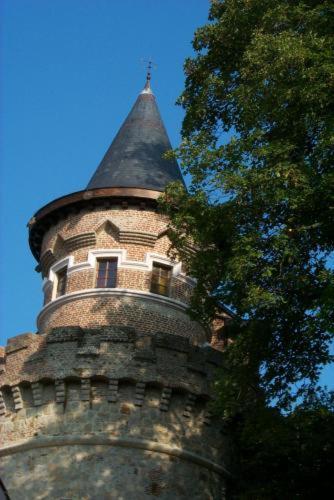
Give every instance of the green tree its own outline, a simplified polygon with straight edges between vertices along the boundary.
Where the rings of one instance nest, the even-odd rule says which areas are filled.
[[[237,479],[230,490],[230,498],[260,500],[264,499],[279,500],[286,497],[290,499],[298,499],[333,498],[333,489],[332,472],[334,464],[334,442],[333,438],[334,412],[333,397],[328,397],[324,393],[315,398],[311,398],[288,415],[282,416],[276,408],[268,407],[263,407],[259,415],[259,410],[233,420],[233,425],[229,425],[228,430],[233,439],[237,466]]]
[[[291,498],[314,498],[320,482],[330,489],[329,471],[333,464],[333,405],[316,384],[322,367],[332,360],[329,349],[334,329],[334,272],[330,262],[334,248],[334,6],[332,0],[214,0],[211,4],[209,23],[196,31],[193,43],[195,56],[185,62],[186,85],[179,102],[185,110],[181,146],[174,152],[190,180],[188,193],[177,183],[167,189],[162,205],[171,218],[170,234],[175,248],[198,281],[192,302],[192,315],[207,320],[213,317],[221,304],[231,307],[237,314],[225,331],[232,341],[225,350],[225,362],[217,381],[217,408],[234,439],[239,478],[234,489],[235,498],[281,498],[285,493]]]
[[[188,194],[177,184],[167,190],[164,207],[172,218],[171,234],[174,244],[198,281],[192,304],[193,313],[202,318],[211,318],[221,302],[231,307],[237,315],[228,332],[233,341],[226,352],[226,366],[218,385],[219,401],[226,416],[234,414],[256,397],[267,404],[274,400],[279,408],[286,410],[314,389],[322,366],[330,361],[329,344],[333,332],[334,306],[334,275],[328,261],[334,248],[333,214],[334,210],[334,9],[332,1],[300,0],[214,0],[211,5],[209,23],[196,31],[193,43],[196,55],[185,62],[186,85],[179,102],[185,109],[181,144],[176,153],[186,174],[192,176]],[[195,253],[189,251],[189,238],[197,248]]]

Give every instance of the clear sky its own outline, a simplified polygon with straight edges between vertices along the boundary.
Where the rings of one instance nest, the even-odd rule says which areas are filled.
[[[206,0],[0,0],[2,24],[1,57],[1,251],[1,327],[0,346],[8,337],[29,331],[36,331],[35,318],[42,305],[41,278],[34,270],[36,263],[28,248],[26,223],[38,208],[58,197],[84,188],[145,83],[145,66],[141,60],[151,56],[158,66],[153,72],[152,86],[157,97],[159,108],[174,147],[178,144],[183,111],[175,105],[175,100],[182,90],[184,81],[183,60],[192,53],[191,41],[195,29],[206,22],[209,4]]]
[[[152,86],[173,146],[178,144],[183,112],[174,104],[184,85],[183,60],[192,54],[191,42],[195,29],[207,21],[209,0],[0,0],[1,36],[0,53],[1,75],[0,101],[1,107],[1,140],[0,147],[1,181],[0,186],[1,202],[1,320],[0,345],[4,345],[7,338],[29,331],[36,332],[36,317],[42,305],[41,276],[34,271],[36,264],[28,248],[26,223],[40,207],[58,197],[84,188],[130,109],[145,81],[145,69],[141,60],[151,56],[158,66],[153,73]],[[329,371],[325,372],[324,381],[329,382]]]

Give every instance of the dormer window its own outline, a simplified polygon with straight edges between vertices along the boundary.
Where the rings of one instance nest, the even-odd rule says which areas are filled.
[[[66,293],[67,281],[67,267],[63,267],[63,268],[59,270],[56,274],[57,279],[56,292],[56,297],[60,297]]]
[[[155,262],[153,262],[153,266],[152,270],[150,291],[153,293],[166,296],[169,296],[171,279],[172,275],[172,267],[168,266]]]
[[[97,267],[96,288],[115,288],[117,284],[117,258],[109,258],[105,259],[97,259]]]

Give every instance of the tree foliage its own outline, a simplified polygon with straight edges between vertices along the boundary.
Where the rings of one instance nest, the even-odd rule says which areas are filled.
[[[334,282],[333,263],[334,237],[334,4],[328,0],[214,0],[211,4],[209,23],[196,31],[193,43],[195,56],[185,61],[186,85],[179,102],[185,110],[181,146],[174,152],[191,182],[188,192],[175,183],[167,189],[162,205],[171,218],[170,234],[175,248],[197,281],[192,303],[192,315],[207,320],[213,317],[221,304],[231,307],[237,314],[226,330],[231,341],[225,352],[225,362],[216,384],[218,410],[234,439],[238,476],[233,493],[236,498],[280,498],[288,492],[289,498],[315,498],[319,484],[325,485],[329,496],[333,449],[332,429],[334,416],[332,400],[317,385],[321,368],[332,360],[329,349],[334,327]]]
[[[291,499],[298,499],[331,498],[333,494],[333,485],[331,473],[334,465],[334,442],[333,438],[334,412],[333,398],[321,393],[315,398],[309,400],[295,409],[290,415],[282,416],[276,408],[269,407],[250,412],[246,417],[240,415],[228,429],[229,433],[233,438],[236,457],[234,461],[237,465],[236,475],[237,479],[230,490],[229,498],[260,500],[264,499],[277,500],[287,497]]]
[[[334,7],[331,1],[303,0],[214,0],[211,5],[209,23],[196,31],[193,43],[196,55],[185,62],[186,85],[179,102],[185,110],[181,144],[175,153],[191,180],[189,194],[175,184],[167,190],[164,205],[172,220],[171,237],[197,282],[192,305],[193,315],[207,319],[212,316],[222,302],[237,313],[227,332],[233,340],[226,352],[226,366],[217,387],[221,409],[228,418],[256,398],[267,405],[274,400],[278,407],[287,411],[315,388],[321,367],[330,361],[329,344],[333,331],[334,275],[329,263],[334,244],[333,214],[334,210]],[[196,253],[189,251],[189,238],[196,247]]]

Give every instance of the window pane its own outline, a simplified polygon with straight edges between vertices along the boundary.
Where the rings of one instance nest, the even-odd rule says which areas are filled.
[[[111,288],[115,288],[116,286],[116,277],[115,275],[113,276],[108,276],[108,278],[106,283],[106,287]]]
[[[98,260],[96,287],[101,288],[115,288],[117,281],[117,258],[112,258],[110,259],[104,259]]]
[[[150,292],[158,294],[168,296],[169,294],[169,290],[171,278],[171,268],[157,263],[153,263]]]
[[[103,279],[105,278],[98,278],[96,284],[97,287],[100,288],[104,287],[105,280]]]
[[[57,275],[57,284],[56,297],[58,297],[63,295],[66,293],[67,277],[67,266],[56,273]]]
[[[101,277],[105,276],[106,272],[106,268],[99,268],[98,271],[98,276]]]

